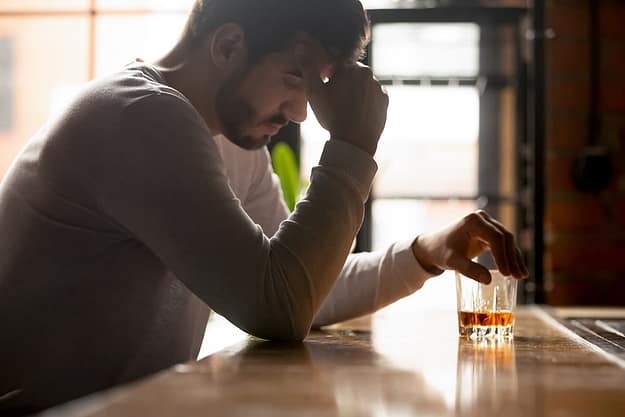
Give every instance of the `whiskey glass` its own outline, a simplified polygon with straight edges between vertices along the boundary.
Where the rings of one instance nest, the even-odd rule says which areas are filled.
[[[471,339],[498,338],[512,338],[514,325],[514,311],[516,304],[517,280],[509,276],[505,276],[496,270],[490,270],[492,280],[490,284],[483,284],[456,272],[456,289],[459,332],[461,336]]]

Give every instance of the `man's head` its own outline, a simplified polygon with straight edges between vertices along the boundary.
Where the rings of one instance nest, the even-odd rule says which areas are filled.
[[[307,60],[318,68],[320,77],[330,77],[335,64],[345,61],[361,59],[369,34],[369,22],[360,2],[356,0],[197,0],[186,28],[183,40],[188,47],[207,51],[214,66],[220,73],[221,83],[213,103],[220,131],[233,142],[246,149],[260,148],[284,125],[290,121],[301,122],[306,118],[306,88],[294,50],[302,43],[312,58]]]

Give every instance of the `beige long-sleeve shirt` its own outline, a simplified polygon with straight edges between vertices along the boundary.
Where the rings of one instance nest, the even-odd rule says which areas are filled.
[[[0,185],[0,370],[0,395],[13,390],[18,393],[8,404],[12,407],[45,407],[142,376],[197,356],[210,308],[259,338],[304,339],[312,324],[322,325],[369,313],[414,291],[429,277],[412,255],[409,242],[395,244],[383,253],[349,255],[351,244],[358,230],[376,166],[371,156],[344,142],[329,140],[312,175],[308,192],[292,214],[288,215],[266,151],[243,151],[221,137],[214,138],[187,98],[165,84],[159,73],[147,65],[135,65],[107,78],[91,83],[65,113],[45,126],[28,144]]]

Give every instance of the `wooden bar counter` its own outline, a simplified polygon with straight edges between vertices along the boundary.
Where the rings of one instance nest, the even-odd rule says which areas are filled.
[[[478,416],[482,417],[495,416],[625,416],[625,370],[622,363],[602,354],[561,326],[543,310],[537,307],[518,308],[514,340],[510,342],[476,343],[458,338],[455,311],[426,311],[409,320],[405,317],[400,320],[374,316],[373,320],[349,323],[320,332],[313,332],[302,344],[287,344],[259,341],[251,337],[195,363],[183,364],[140,382],[86,398],[47,412],[44,416],[114,416],[119,417],[204,416],[299,416]]]

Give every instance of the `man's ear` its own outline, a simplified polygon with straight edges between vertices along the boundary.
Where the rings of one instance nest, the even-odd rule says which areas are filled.
[[[239,25],[232,23],[227,23],[218,28],[213,34],[210,44],[210,52],[213,62],[217,68],[228,72],[236,70],[245,65],[247,61],[247,48],[245,40],[245,35],[243,30]]]

